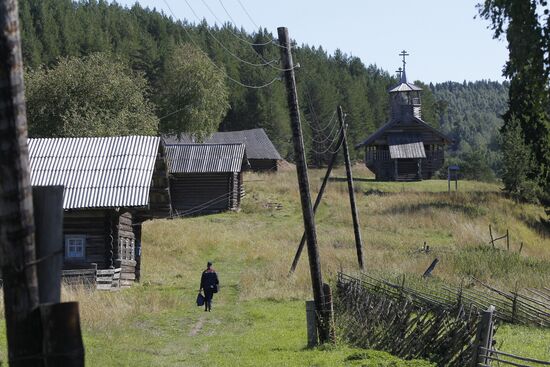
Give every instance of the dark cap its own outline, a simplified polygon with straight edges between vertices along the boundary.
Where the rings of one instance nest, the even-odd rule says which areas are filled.
[[[208,261],[207,264],[207,266],[212,266],[212,262],[210,261]]]

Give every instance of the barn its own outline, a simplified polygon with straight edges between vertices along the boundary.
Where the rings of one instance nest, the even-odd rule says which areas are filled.
[[[246,154],[249,164],[248,169],[258,172],[276,172],[282,159],[282,158],[272,142],[263,128],[253,129],[238,131],[217,132],[206,138],[203,143],[220,144],[244,144],[246,149]],[[196,143],[195,139],[187,135],[184,135],[179,138],[173,137],[165,137],[166,144],[191,143]]]
[[[248,164],[244,144],[167,144],[166,149],[170,183],[170,192],[172,203],[172,207],[176,215],[181,216],[207,214],[230,210],[239,210],[242,196],[244,192],[243,187],[242,168]]]
[[[31,185],[36,186],[64,185],[63,207],[64,211],[63,233],[64,237],[64,270],[109,269],[120,269],[120,286],[130,286],[139,276],[139,266],[141,250],[141,223],[148,219],[171,216],[171,212],[164,147],[160,138],[147,136],[126,136],[122,137],[28,139],[31,174]]]
[[[430,179],[438,169],[444,165],[444,152],[446,145],[452,143],[451,139],[421,119],[421,88],[407,81],[404,67],[402,68],[399,84],[389,91],[390,99],[390,120],[360,144],[356,145],[356,149],[365,147],[365,164],[376,175],[376,180],[391,181],[408,181]]]

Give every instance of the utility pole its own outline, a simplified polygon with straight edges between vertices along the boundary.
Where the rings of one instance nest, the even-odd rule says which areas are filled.
[[[343,141],[343,136],[341,132],[339,138],[339,139],[334,152],[328,165],[327,170],[323,179],[322,184],[317,195],[313,208],[314,215],[321,201],[330,176],[335,163],[337,158],[339,149]],[[304,232],[301,239],[290,270],[290,274],[294,273],[298,263],[306,241],[306,233]]]
[[[343,147],[345,162],[347,179],[350,203],[353,221],[355,239],[358,262],[360,269],[364,270],[362,243],[360,228],[356,205],[353,181],[352,172],[346,134],[346,129],[342,107],[338,105],[338,116],[343,137]]]
[[[36,343],[36,330],[31,321],[31,312],[39,305],[39,293],[35,258],[36,254],[35,249],[33,207],[27,141],[27,128],[25,104],[21,47],[18,19],[17,0],[0,0],[0,185],[0,256],[2,268],[5,313],[8,345],[8,357],[11,365],[38,365],[37,361],[17,362],[25,357],[41,353],[41,345]]]
[[[324,300],[323,283],[317,243],[317,238],[308,179],[306,156],[305,156],[301,124],[293,61],[292,57],[290,40],[287,27],[278,27],[278,33],[279,43],[281,51],[281,56],[285,77],[285,83],[287,91],[287,100],[289,107],[295,157],[305,232],[306,232],[308,253],[313,292],[314,300],[318,318],[319,339],[321,343],[329,341],[329,329],[330,323]]]

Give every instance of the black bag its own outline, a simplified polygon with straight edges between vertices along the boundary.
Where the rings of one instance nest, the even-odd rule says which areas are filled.
[[[196,299],[197,306],[203,306],[205,301],[205,299],[203,295],[199,292],[197,296],[197,301]]]
[[[217,285],[213,285],[212,288],[212,292],[214,293],[218,293],[218,285],[216,284]]]

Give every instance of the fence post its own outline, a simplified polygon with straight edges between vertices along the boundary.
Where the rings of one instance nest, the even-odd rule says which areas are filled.
[[[472,360],[472,367],[476,367],[480,365],[489,365],[490,361],[486,356],[487,356],[492,345],[493,331],[493,315],[495,307],[491,305],[487,310],[482,313],[480,324],[479,322],[474,352]]]
[[[323,283],[323,290],[325,298],[325,311],[328,316],[326,320],[328,323],[327,328],[328,326],[329,341],[334,343],[336,340],[334,320],[334,309],[333,304],[332,291],[330,287],[327,283]]]
[[[307,333],[307,339],[308,341],[307,346],[310,348],[315,347],[318,343],[317,327],[316,314],[315,301],[306,301],[306,311]]]

